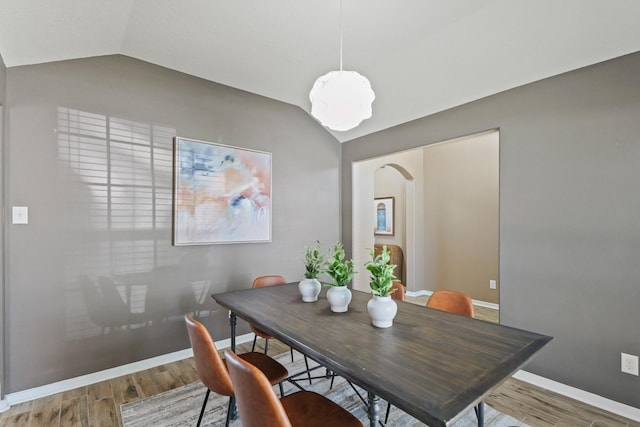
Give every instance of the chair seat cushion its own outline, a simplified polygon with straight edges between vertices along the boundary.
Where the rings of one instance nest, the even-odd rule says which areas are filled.
[[[270,339],[274,338],[274,337],[263,331],[252,325],[250,325],[251,330],[257,335],[264,339]]]
[[[262,371],[272,384],[277,384],[288,378],[288,370],[281,364],[272,358],[262,353],[254,352],[250,352],[237,355],[247,362],[255,366]]]
[[[304,391],[300,391],[281,398],[280,400],[292,425],[292,426],[319,427],[338,426],[353,427],[362,427],[362,423],[354,416],[346,410],[337,404],[321,395],[314,392]]]

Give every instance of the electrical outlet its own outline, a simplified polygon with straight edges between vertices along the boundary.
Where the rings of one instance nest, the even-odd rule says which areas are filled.
[[[621,372],[626,373],[637,376],[639,375],[639,360],[638,356],[624,353],[621,353]]]
[[[497,284],[496,280],[490,280],[490,284],[489,282],[490,289],[497,289]]]
[[[13,206],[12,209],[12,223],[15,224],[28,224],[28,207],[22,206]]]

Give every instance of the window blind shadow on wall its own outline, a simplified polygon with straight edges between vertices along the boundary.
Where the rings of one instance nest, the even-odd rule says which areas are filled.
[[[151,124],[63,107],[57,107],[57,140],[58,156],[64,181],[62,195],[65,199],[64,231],[66,304],[65,337],[74,340],[148,326],[172,318],[178,318],[185,312],[204,304],[210,287],[210,281],[201,277],[183,278],[173,277],[177,264],[181,262],[171,250],[173,143],[176,130],[170,127]]]

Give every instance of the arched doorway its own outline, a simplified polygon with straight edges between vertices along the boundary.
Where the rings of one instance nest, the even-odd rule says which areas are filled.
[[[354,289],[369,292],[368,275],[363,266],[370,257],[369,252],[376,242],[374,231],[376,224],[376,215],[375,202],[376,192],[375,177],[383,168],[395,175],[402,185],[396,185],[392,191],[387,188],[379,189],[377,193],[395,197],[400,208],[396,213],[395,224],[398,231],[403,235],[385,236],[378,236],[378,243],[389,244],[397,244],[402,248],[404,255],[404,277],[405,285],[410,289],[415,288],[415,283],[421,280],[416,276],[415,259],[416,251],[422,247],[421,236],[421,230],[416,232],[416,215],[421,215],[422,198],[415,185],[421,181],[416,179],[416,174],[421,175],[421,162],[417,161],[418,157],[413,150],[353,164],[354,190],[354,201],[353,220],[355,225],[353,238],[354,246],[352,255],[358,272],[354,279]]]
[[[391,247],[396,246],[404,256],[400,258],[402,261],[398,267],[396,275],[399,281],[406,285],[407,256],[412,255],[415,251],[408,251],[407,238],[409,238],[409,243],[412,244],[414,219],[413,214],[413,206],[414,194],[413,177],[409,171],[397,163],[386,163],[374,172],[374,198],[377,208],[377,225],[374,234],[374,243]],[[381,230],[381,213],[386,214],[387,229]],[[379,207],[389,205],[393,208],[389,212],[382,212]],[[413,265],[413,255],[409,264]]]

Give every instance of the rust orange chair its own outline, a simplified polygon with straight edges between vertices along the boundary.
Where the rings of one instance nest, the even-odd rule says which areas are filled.
[[[470,296],[464,293],[458,291],[444,290],[439,290],[434,292],[429,298],[426,305],[427,307],[458,314],[473,318],[474,316],[474,308],[472,300]]]
[[[398,282],[393,282],[391,287],[392,289],[396,289],[396,291],[390,294],[391,298],[398,301],[405,301],[406,294],[406,290],[404,285],[402,283]]]
[[[286,280],[283,276],[279,275],[267,275],[257,277],[253,282],[252,288],[258,288],[270,286],[286,284]],[[260,337],[265,340],[264,353],[267,354],[268,348],[268,341],[274,337],[254,326],[255,325],[250,325],[251,330],[255,333],[252,347],[252,351],[254,351],[256,346],[257,338]],[[293,354],[291,350],[291,356],[293,362]]]
[[[266,275],[257,277],[252,284],[252,288],[258,288],[278,285],[287,284],[286,279],[280,275]],[[252,347],[252,351],[255,351],[256,344],[258,336],[265,340],[264,350],[264,354],[267,354],[268,348],[268,341],[274,337],[254,326],[250,324],[250,328],[254,333],[254,338]],[[312,384],[312,381],[307,357],[304,354],[304,358],[309,384]],[[293,349],[290,347],[291,361],[294,361]]]
[[[449,290],[438,290],[431,295],[426,305],[427,307],[441,310],[473,318],[474,316],[474,308],[472,300],[470,296],[462,292]],[[483,418],[484,406],[483,402],[480,402],[474,409],[479,420]]]
[[[197,426],[200,426],[209,396],[211,391],[230,397],[225,426],[229,425],[232,410],[235,406],[235,395],[232,381],[225,363],[218,351],[210,334],[206,328],[189,314],[184,316],[190,342],[193,350],[196,368],[199,378],[207,388],[205,397],[198,420]],[[237,356],[257,367],[264,375],[268,384],[272,385],[279,384],[281,396],[283,392],[282,382],[288,377],[288,370],[275,360],[261,353],[251,352]]]
[[[464,293],[458,291],[444,290],[439,290],[432,293],[427,302],[426,307],[437,309],[473,318],[474,316],[474,309],[472,300],[470,296]],[[391,405],[387,403],[387,408],[385,418],[385,423],[387,423],[389,417]],[[478,412],[483,410],[482,402],[474,409],[479,418]],[[391,294],[392,298],[394,294],[399,292],[397,291]]]
[[[242,422],[243,427],[294,427],[298,426],[311,427],[363,427],[362,423],[354,416],[334,402],[317,393],[308,391],[301,391],[278,398],[265,375],[257,368],[234,354],[229,350],[225,350],[225,357],[236,395],[238,408]]]

